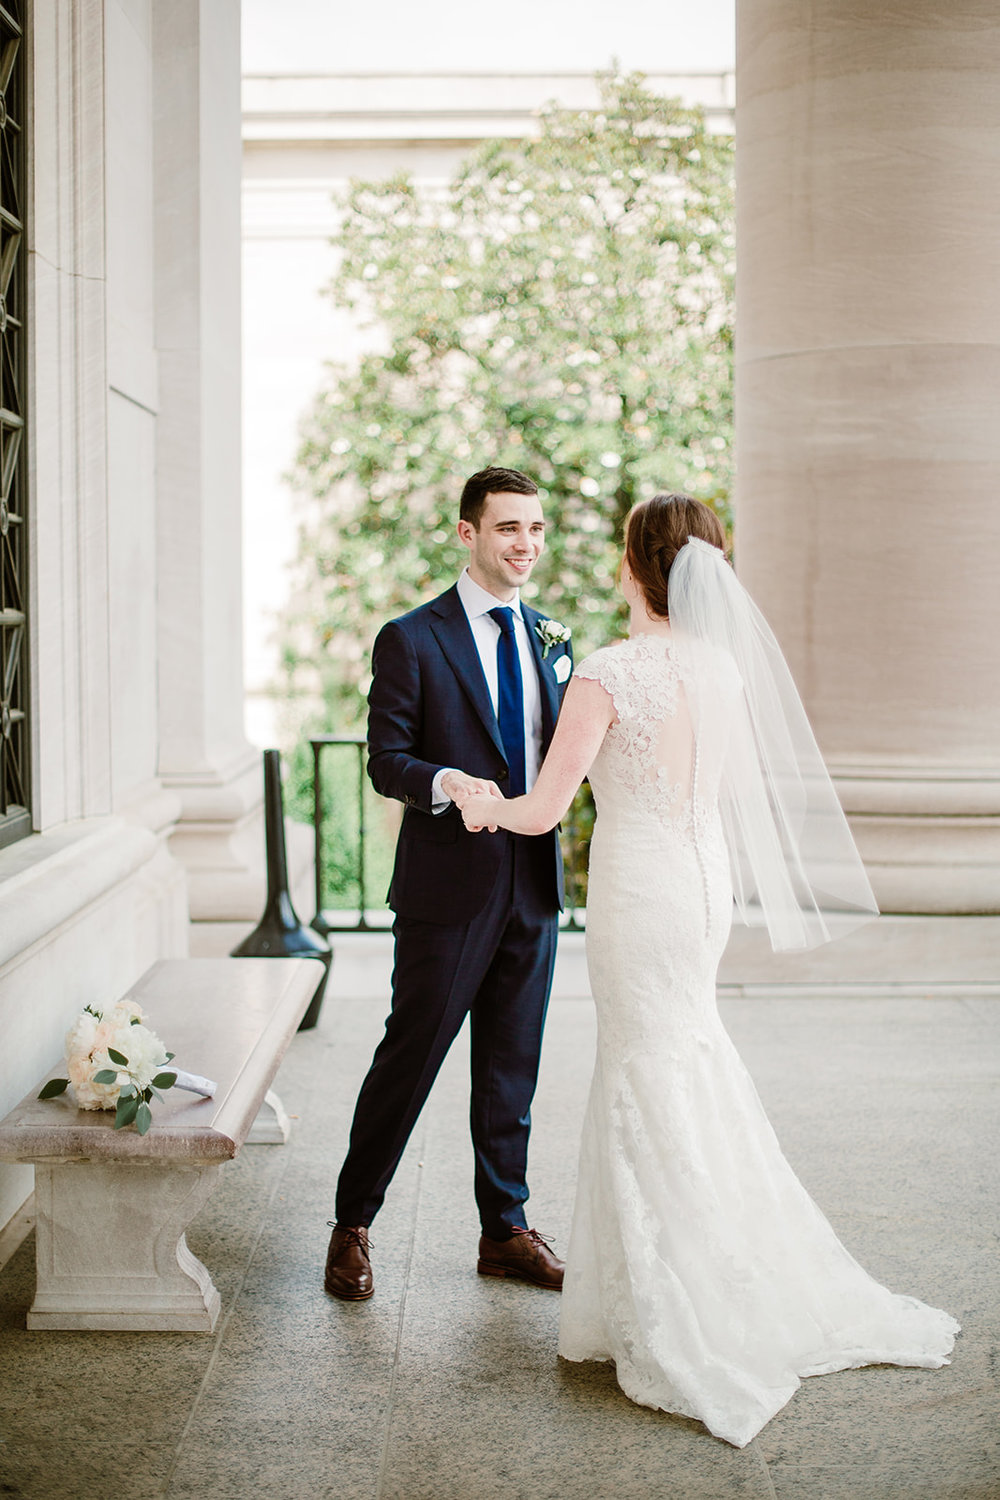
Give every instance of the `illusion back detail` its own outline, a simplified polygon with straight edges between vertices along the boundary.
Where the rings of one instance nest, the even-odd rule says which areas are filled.
[[[590,860],[587,911],[587,964],[598,1017],[597,1059],[583,1129],[577,1197],[563,1293],[559,1350],[569,1360],[613,1360],[621,1389],[638,1403],[699,1419],[716,1435],[741,1447],[787,1402],[803,1377],[873,1362],[933,1367],[946,1363],[958,1326],[947,1314],[881,1287],[854,1261],[785,1161],[749,1076],[720,1021],[715,994],[716,973],[733,917],[733,884],[718,798],[725,734],[696,751],[689,702],[711,693],[716,725],[739,703],[742,682],[730,659],[713,647],[680,656],[668,635],[641,635],[588,656],[575,675],[599,682],[611,698],[615,716],[589,773],[598,809]]]
[[[646,635],[596,652],[577,668],[576,675],[600,681],[612,697],[616,716],[589,774],[597,798],[615,809],[616,816],[645,822],[651,818],[671,828],[678,838],[692,837],[693,823],[710,812],[711,794],[698,785],[691,720],[684,683],[669,637]]]
[[[616,715],[589,773],[599,817],[592,846],[587,928],[591,923],[595,879],[607,898],[616,920],[627,920],[635,892],[633,881],[650,881],[664,904],[662,920],[682,924],[710,941],[714,922],[716,943],[724,943],[731,919],[732,897],[728,863],[718,805],[718,754],[696,751],[686,683],[669,636],[640,635],[597,652],[578,667],[575,675],[599,681],[611,697]],[[740,687],[735,671],[716,660],[720,699],[735,701]],[[697,980],[702,982],[707,955],[698,954]],[[596,903],[596,921],[603,923],[600,902]]]

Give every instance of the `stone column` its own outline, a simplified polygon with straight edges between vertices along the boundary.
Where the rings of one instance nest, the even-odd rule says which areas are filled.
[[[153,0],[156,316],[159,381],[157,448],[157,512],[160,774],[163,785],[180,795],[182,811],[170,848],[188,870],[194,953],[225,952],[231,938],[260,916],[264,894],[260,755],[246,740],[243,727],[240,360],[241,148],[239,0]]]
[[[849,814],[883,910],[907,913],[1000,913],[1000,88],[1000,23],[992,0],[911,0],[889,7],[849,0],[738,0],[737,567],[781,639]]]

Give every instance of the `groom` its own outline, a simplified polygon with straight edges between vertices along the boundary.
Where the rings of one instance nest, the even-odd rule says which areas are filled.
[[[357,1102],[346,1160],[340,1174],[325,1276],[326,1291],[347,1301],[373,1295],[368,1232],[438,1070],[467,1013],[470,1017],[475,1192],[482,1227],[477,1268],[482,1275],[518,1278],[549,1289],[562,1286],[562,1264],[525,1220],[526,1156],[542,1033],[554,965],[557,917],[562,901],[562,866],[557,834],[474,836],[465,831],[459,808],[473,793],[515,796],[531,788],[554,729],[561,696],[572,667],[567,633],[521,602],[519,595],[544,547],[544,521],[535,483],[516,470],[488,467],[463,486],[457,531],[470,556],[458,583],[433,601],[384,626],[375,641],[368,731],[369,773],[377,792],[405,803],[389,898],[394,913],[395,958],[391,1013]]]

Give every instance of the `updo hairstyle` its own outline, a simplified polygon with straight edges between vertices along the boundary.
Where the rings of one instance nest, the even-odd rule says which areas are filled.
[[[725,533],[719,518],[705,503],[686,495],[677,493],[662,493],[634,505],[626,520],[624,559],[643,595],[651,616],[668,618],[668,577],[674,558],[690,537],[697,537],[725,552]]]

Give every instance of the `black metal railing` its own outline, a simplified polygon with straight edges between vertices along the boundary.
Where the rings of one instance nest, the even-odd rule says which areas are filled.
[[[398,805],[376,796],[366,774],[366,740],[358,734],[330,734],[310,738],[313,770],[313,820],[315,855],[315,917],[312,925],[324,935],[339,932],[385,932],[393,920],[385,902],[400,811]],[[586,782],[575,798],[561,828],[566,890],[566,907],[561,924],[564,930],[582,931],[581,918],[586,906],[586,865],[593,822],[593,803]]]
[[[389,918],[383,916],[384,900],[370,905],[369,823],[366,804],[373,794],[366,774],[366,741],[362,735],[321,735],[310,739],[313,763],[313,810],[316,915],[313,924],[320,932],[349,931],[385,931]],[[325,771],[326,753],[337,748],[344,760],[353,755],[357,765],[352,777],[337,776],[335,788],[328,787]],[[339,815],[332,827],[334,809]],[[349,802],[350,814],[343,815]]]

